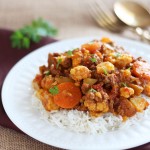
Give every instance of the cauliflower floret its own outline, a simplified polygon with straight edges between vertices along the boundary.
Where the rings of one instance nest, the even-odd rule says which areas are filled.
[[[132,88],[128,87],[124,87],[120,88],[120,96],[127,98],[128,98],[132,95],[134,94],[134,90]]]
[[[72,60],[72,66],[75,67],[81,64],[83,57],[83,55],[81,51],[76,51],[73,53]]]
[[[96,102],[92,100],[87,100],[84,102],[84,106],[88,108],[91,112],[92,111],[98,112],[96,111],[104,112],[108,112],[109,108],[108,103],[104,101],[102,102]]]
[[[113,64],[109,62],[103,62],[101,63],[96,66],[97,70],[97,73],[100,74],[102,73],[105,74],[115,70],[115,68]]]
[[[125,54],[121,54],[116,58],[115,62],[115,66],[116,65],[120,68],[122,68],[128,65],[132,62],[133,59],[131,55]]]
[[[72,68],[70,71],[70,75],[73,80],[79,81],[83,79],[85,79],[91,77],[91,72],[87,67],[83,66],[79,66]]]
[[[131,72],[130,69],[124,69],[126,70],[121,70],[121,73],[124,78],[127,78],[131,76]]]

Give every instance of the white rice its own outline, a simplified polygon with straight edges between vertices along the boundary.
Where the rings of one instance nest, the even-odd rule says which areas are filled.
[[[62,128],[68,129],[72,131],[79,132],[89,133],[93,134],[98,133],[98,134],[105,133],[109,131],[112,131],[124,128],[126,128],[132,125],[135,125],[144,119],[149,119],[150,113],[150,106],[144,111],[141,113],[136,113],[136,115],[130,118],[125,122],[122,122],[122,117],[120,116],[115,116],[111,113],[107,113],[102,116],[97,118],[93,118],[88,115],[90,114],[81,111],[75,110],[62,110],[49,112],[45,110],[40,100],[33,96],[32,99],[32,104],[34,108],[39,110],[41,114],[41,119],[43,119],[51,124],[59,127]],[[150,103],[150,98],[146,97],[146,98]]]

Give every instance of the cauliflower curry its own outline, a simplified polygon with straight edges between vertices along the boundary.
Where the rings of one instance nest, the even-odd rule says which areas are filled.
[[[146,99],[141,96],[142,93],[150,97],[150,65],[144,60],[140,56],[139,58],[135,58],[124,50],[122,47],[118,47],[113,41],[108,38],[103,38],[100,40],[94,40],[91,42],[81,45],[81,47],[61,53],[53,53],[48,55],[48,66],[39,66],[40,73],[36,75],[33,81],[33,86],[36,92],[36,96],[40,99],[45,109],[49,111],[64,109],[76,109],[80,111],[88,111],[91,116],[96,117],[100,116],[104,113],[110,112],[116,115],[120,115],[125,118],[134,116],[137,112],[141,112],[147,108],[149,104]]]

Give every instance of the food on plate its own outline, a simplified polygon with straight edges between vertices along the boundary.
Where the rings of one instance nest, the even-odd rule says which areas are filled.
[[[140,57],[136,58],[130,54],[121,47],[117,46],[111,39],[107,38],[103,38],[100,40],[94,40],[88,43],[86,43],[77,48],[60,53],[53,53],[48,55],[48,66],[42,65],[39,69],[41,73],[37,74],[33,80],[33,86],[36,92],[36,96],[41,102],[47,112],[60,112],[65,111],[65,113],[74,111],[77,113],[87,114],[91,119],[101,118],[103,116],[119,117],[122,118],[122,122],[129,119],[134,116],[136,116],[139,112],[141,113],[148,109],[149,103],[146,97],[143,95],[150,96],[150,65],[144,60]]]

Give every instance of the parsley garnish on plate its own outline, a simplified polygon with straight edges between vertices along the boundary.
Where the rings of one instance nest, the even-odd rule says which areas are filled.
[[[58,70],[58,68],[62,61],[61,57],[60,59],[57,60],[57,64],[56,67]]]
[[[50,87],[49,92],[53,95],[55,95],[59,93],[59,90],[57,86],[55,86],[51,88]]]
[[[13,48],[17,48],[19,49],[23,48],[28,49],[30,46],[32,42],[37,43],[41,41],[42,37],[51,36],[55,36],[57,33],[57,29],[48,22],[44,20],[41,18],[40,18],[36,20],[33,20],[31,24],[29,25],[24,26],[23,28],[19,29],[14,32],[13,33],[10,38],[11,38],[11,43]]]

